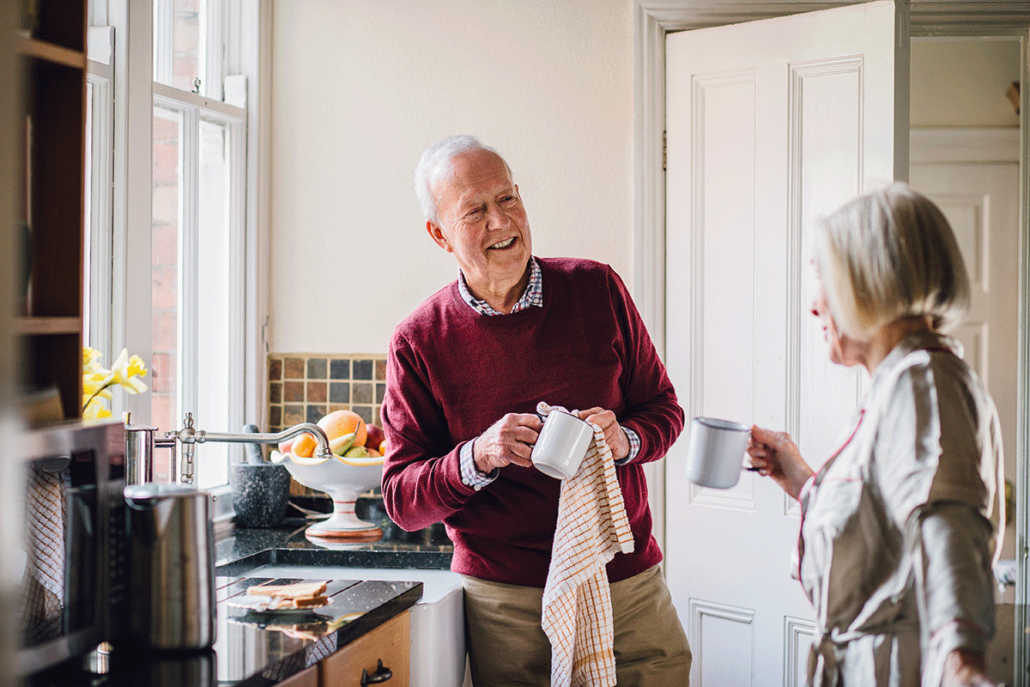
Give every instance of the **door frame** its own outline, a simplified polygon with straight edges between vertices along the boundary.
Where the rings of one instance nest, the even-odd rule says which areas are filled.
[[[634,0],[634,170],[633,287],[635,300],[660,356],[665,359],[665,286],[666,266],[665,243],[665,38],[667,33],[725,25],[850,5],[857,2],[831,2],[721,3],[717,0]],[[909,36],[964,37],[1013,36],[1022,39],[1020,83],[1030,84],[1030,5],[1023,0],[956,4],[915,0],[895,0],[909,5]],[[1016,493],[1030,496],[1030,201],[1030,91],[1025,86],[1020,95],[1019,192],[1019,301],[1017,466]],[[1015,628],[1027,627],[1027,604],[1030,599],[1029,541],[1030,535],[1030,507],[1016,509],[1016,528],[1018,569],[1015,606]],[[650,502],[654,517],[654,533],[661,547],[665,548],[665,462],[649,465]],[[1030,635],[1016,631],[1015,674],[1025,676],[1030,661]],[[1024,496],[1024,506],[1030,506],[1030,499]]]

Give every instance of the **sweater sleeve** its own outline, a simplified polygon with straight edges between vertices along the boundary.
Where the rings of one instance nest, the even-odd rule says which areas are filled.
[[[461,509],[478,492],[461,481],[460,452],[464,442],[451,446],[443,412],[433,397],[425,368],[421,365],[417,352],[401,334],[395,333],[389,350],[387,364],[387,390],[381,412],[388,449],[384,462],[382,489],[385,509],[392,520],[405,530],[412,531],[422,529]]]
[[[924,686],[937,687],[941,684],[944,662],[950,652],[957,649],[984,655],[987,642],[994,634],[994,607],[991,555],[988,544],[991,538],[991,524],[974,509],[962,503],[937,503],[922,512],[918,549],[920,558],[916,572],[921,614],[921,623],[928,638]]]
[[[618,419],[619,423],[637,433],[641,441],[640,450],[633,463],[651,462],[663,458],[684,428],[684,414],[671,381],[626,287],[620,277],[609,267],[611,299],[621,331],[624,361],[623,375],[620,381],[625,400],[625,411]]]

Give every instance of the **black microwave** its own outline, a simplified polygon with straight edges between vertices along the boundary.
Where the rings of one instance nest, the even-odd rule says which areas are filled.
[[[24,484],[22,509],[22,546],[18,554],[23,569],[17,611],[20,615],[16,672],[22,677],[86,654],[105,641],[116,641],[126,630],[127,545],[125,507],[123,493],[125,485],[125,450],[124,425],[117,421],[84,421],[28,431],[24,435],[25,460],[21,462]]]

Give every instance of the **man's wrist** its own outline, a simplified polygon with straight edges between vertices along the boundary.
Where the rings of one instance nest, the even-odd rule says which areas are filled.
[[[461,480],[465,486],[478,490],[494,481],[499,473],[499,469],[495,469],[489,473],[482,472],[475,463],[474,456],[474,445],[475,439],[463,445],[459,452]]]

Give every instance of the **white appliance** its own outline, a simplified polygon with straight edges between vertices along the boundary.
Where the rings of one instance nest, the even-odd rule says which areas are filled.
[[[423,583],[423,596],[411,610],[410,683],[412,687],[462,687],[465,680],[466,658],[464,627],[463,593],[460,575],[447,570],[397,569],[268,565],[248,571],[245,577],[366,580],[401,581],[418,581]]]

